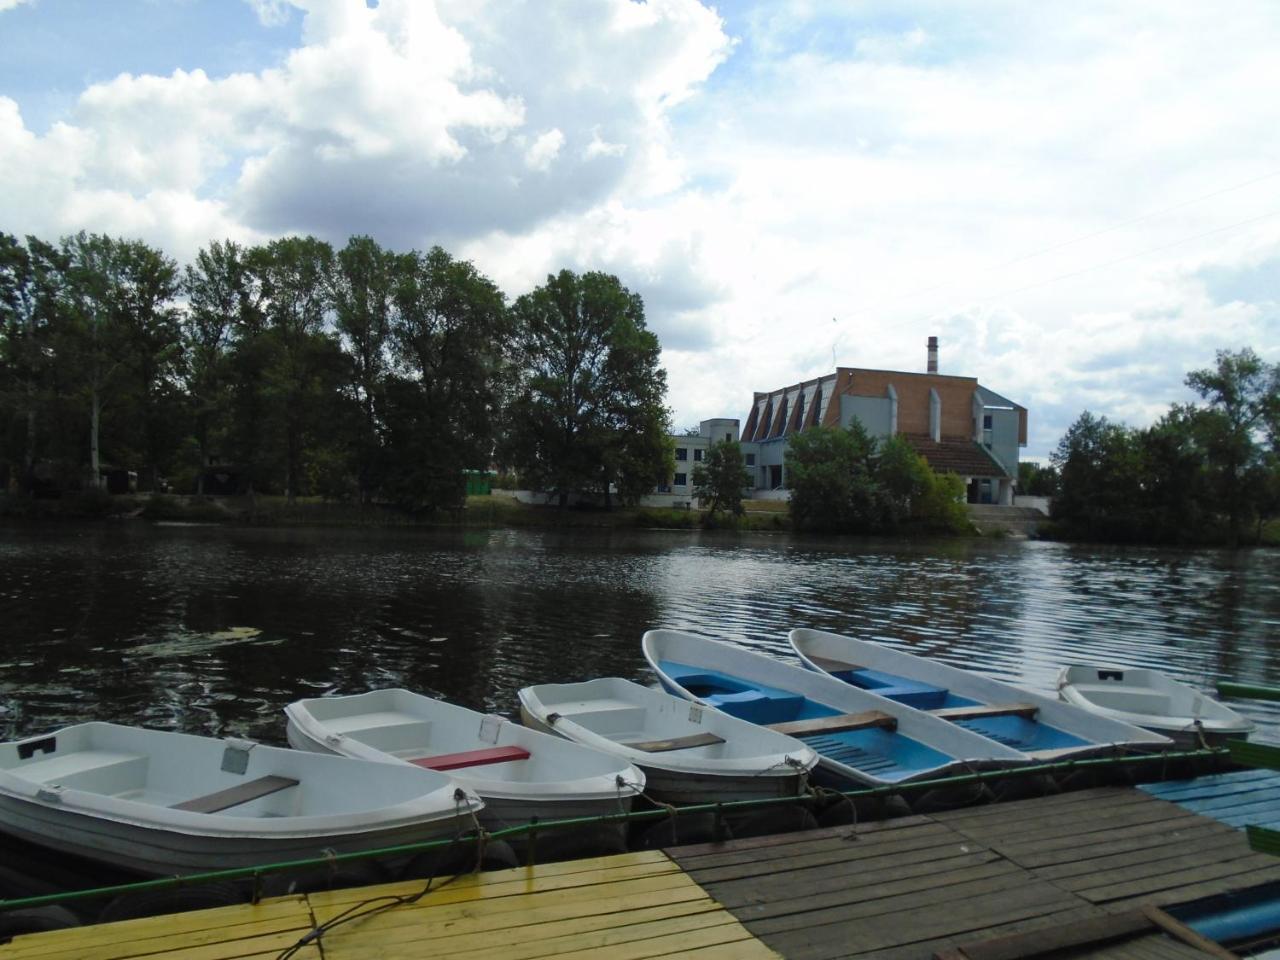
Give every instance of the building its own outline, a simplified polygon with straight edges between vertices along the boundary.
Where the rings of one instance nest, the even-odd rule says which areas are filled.
[[[1012,505],[1020,448],[1027,443],[1027,409],[981,385],[975,378],[938,373],[938,341],[929,337],[926,373],[839,367],[833,374],[757,394],[738,437],[746,465],[753,476],[755,497],[786,497],[786,453],[791,435],[819,425],[847,429],[855,417],[871,435],[881,439],[899,433],[918,451],[935,471],[955,473],[965,481],[968,502]],[[703,420],[698,437],[675,437],[677,466],[671,483],[659,491],[677,496],[691,496],[692,469],[711,444],[735,433],[739,420]]]

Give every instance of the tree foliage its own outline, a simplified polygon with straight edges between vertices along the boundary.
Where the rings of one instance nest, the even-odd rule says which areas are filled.
[[[903,437],[893,436],[880,443],[855,419],[847,430],[830,427],[813,427],[793,436],[788,453],[789,485],[791,489],[790,512],[798,529],[863,533],[885,532],[910,524],[929,530],[959,532],[968,526],[963,500],[963,485],[957,476],[936,475]]]
[[[731,440],[714,442],[708,450],[705,461],[694,465],[692,473],[693,494],[702,504],[709,504],[708,510],[712,514],[722,511],[738,517],[743,513],[742,497],[744,488],[751,486],[751,475],[744,465],[743,457],[738,442]]]
[[[634,501],[670,471],[674,464],[668,412],[664,405],[666,374],[659,364],[660,347],[656,336],[646,328],[642,301],[613,276],[595,272],[579,275],[567,270],[548,277],[545,284],[515,301],[516,359],[523,373],[509,415],[504,458],[533,488],[557,492],[563,506],[573,493],[599,493],[607,500],[615,486],[624,501]]]
[[[1206,401],[1201,404],[1177,404],[1147,429],[1134,429],[1084,412],[1061,439],[1050,460],[1060,475],[1059,491],[1053,503],[1053,517],[1066,537],[1098,540],[1191,543],[1218,541],[1238,544],[1248,523],[1253,522],[1256,537],[1264,520],[1280,512],[1275,493],[1277,489],[1276,425],[1280,415],[1280,369],[1265,364],[1249,349],[1218,352],[1215,367],[1190,372],[1185,381]]]
[[[285,237],[259,246],[212,241],[183,270],[163,253],[138,241],[81,232],[53,244],[0,234],[0,479],[23,491],[95,485],[102,465],[137,471],[140,486],[200,493],[208,476],[237,477],[242,491],[352,498],[415,509],[457,508],[465,497],[465,470],[489,468],[501,455],[521,467],[525,480],[546,489],[588,491],[635,500],[671,468],[672,452],[657,338],[646,328],[642,300],[609,275],[561,273],[511,307],[493,281],[440,248],[400,254],[367,237],[352,237],[340,251],[313,237]]]

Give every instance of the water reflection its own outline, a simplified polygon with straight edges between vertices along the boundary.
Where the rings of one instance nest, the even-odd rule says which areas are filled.
[[[266,530],[119,524],[0,530],[0,708],[0,721],[26,734],[91,717],[191,731],[282,739],[281,706],[297,697],[399,684],[479,709],[514,714],[516,690],[524,684],[615,675],[649,681],[637,642],[643,629],[658,625],[685,629],[789,658],[785,630],[800,624],[868,637],[1031,687],[1051,690],[1058,666],[1069,661],[1155,666],[1203,687],[1220,676],[1280,685],[1280,660],[1270,642],[1280,618],[1280,580],[1274,554],[1101,549],[1036,543],[816,541],[790,537],[648,532],[471,532]],[[1247,710],[1268,725],[1278,721],[1265,706],[1249,704]]]

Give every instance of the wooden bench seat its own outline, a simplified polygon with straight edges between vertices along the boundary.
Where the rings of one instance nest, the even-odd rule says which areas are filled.
[[[651,753],[667,752],[724,743],[725,739],[709,731],[670,739],[623,743],[619,745]]]
[[[865,669],[864,666],[837,659],[824,657],[813,654],[806,654],[809,661],[823,670],[830,673],[838,673],[848,671],[852,672]]]
[[[528,759],[530,755],[528,750],[515,746],[502,746],[421,758],[412,759],[408,762],[428,769],[443,771]]]
[[[978,705],[936,709],[929,711],[931,714],[940,718],[954,721],[959,720],[979,719],[986,717],[1017,716],[1030,719],[1035,716],[1039,708],[1033,704],[1021,703],[1006,704]]]
[[[897,719],[886,713],[874,710],[855,714],[842,714],[816,718],[771,724],[767,725],[769,729],[792,736],[833,733],[870,728],[880,728],[892,731],[897,728]]]
[[[171,809],[202,813],[215,813],[280,791],[298,785],[298,780],[280,776],[268,775],[173,805]]]

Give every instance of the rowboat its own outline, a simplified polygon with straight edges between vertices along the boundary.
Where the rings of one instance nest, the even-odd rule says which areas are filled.
[[[790,644],[806,667],[854,686],[930,713],[1028,754],[1033,760],[1047,761],[1113,753],[1119,750],[1152,750],[1170,746],[1170,740],[1119,719],[1094,714],[1054,698],[877,643],[838,634],[809,629],[793,629],[789,635]]]
[[[1025,754],[921,711],[808,670],[722,642],[672,630],[651,630],[644,634],[642,645],[646,658],[665,689],[674,694],[800,739],[820,755],[818,771],[838,784],[881,785],[948,776],[974,770],[1015,766],[1029,762]]]
[[[452,837],[472,827],[483,802],[442,773],[413,767],[351,761],[262,745],[249,740],[213,738],[90,721],[48,734],[0,744],[0,830],[44,847],[146,875],[170,875],[322,857],[326,851],[353,852]]]
[[[1062,668],[1057,681],[1059,696],[1065,701],[1102,717],[1142,727],[1166,736],[1182,746],[1215,745],[1232,738],[1246,738],[1255,729],[1255,724],[1220,702],[1158,671],[1150,669],[1073,665]]]
[[[818,763],[817,753],[791,737],[658,690],[647,688],[620,678],[602,678],[580,683],[536,685],[519,690],[522,723],[616,756],[644,771],[649,796],[670,803],[701,803],[799,795],[809,771]]]
[[[399,766],[443,771],[485,800],[479,819],[488,830],[495,830],[528,823],[534,816],[541,820],[600,816],[628,811],[645,784],[644,774],[625,760],[516,724],[500,716],[488,715],[402,689],[383,689],[355,695],[304,699],[286,706],[288,743],[301,750],[327,752]],[[624,845],[623,824],[613,823],[600,826],[599,847],[619,850]]]

